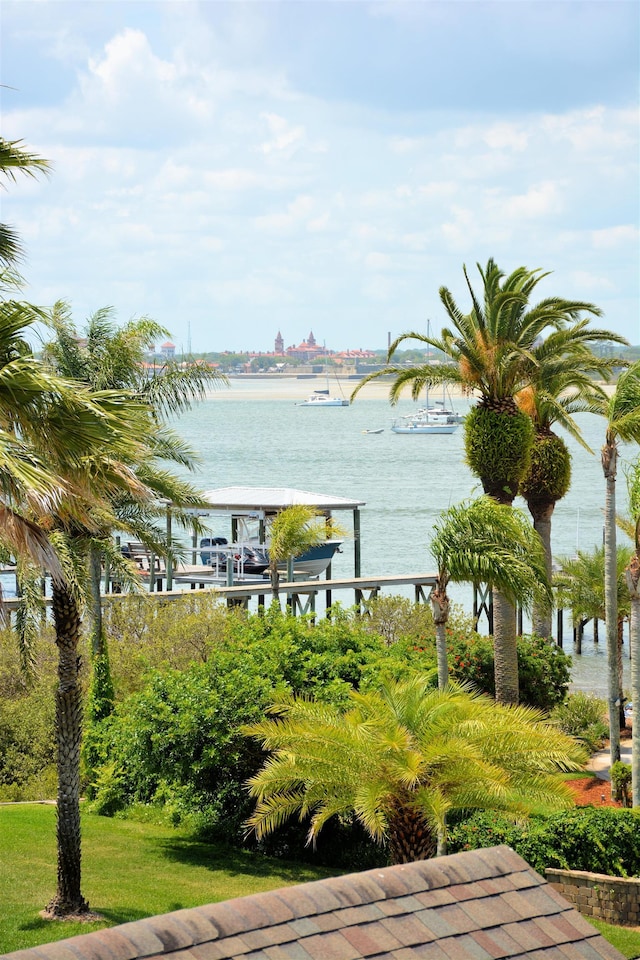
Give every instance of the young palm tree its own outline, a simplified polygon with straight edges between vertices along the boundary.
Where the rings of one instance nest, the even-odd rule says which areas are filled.
[[[280,567],[326,540],[330,532],[334,534],[339,532],[333,523],[328,527],[323,515],[313,508],[304,505],[294,504],[280,511],[273,520],[270,527],[269,546],[269,571],[271,583],[273,602],[279,603]]]
[[[602,405],[602,412],[607,422],[605,442],[602,448],[601,457],[606,486],[604,531],[605,585],[606,624],[609,689],[610,749],[612,763],[620,759],[620,712],[618,674],[617,606],[616,535],[616,487],[618,446],[621,441],[640,443],[640,361],[637,361],[619,376],[614,393]]]
[[[458,809],[484,809],[524,813],[540,802],[559,806],[572,802],[560,772],[580,769],[586,757],[575,741],[543,722],[542,715],[530,708],[499,706],[490,698],[453,686],[436,691],[425,676],[417,676],[402,684],[389,683],[377,691],[350,694],[350,706],[344,711],[332,705],[288,697],[271,708],[276,717],[246,728],[246,732],[259,740],[270,755],[261,770],[249,782],[250,793],[258,802],[248,825],[260,838],[276,829],[293,815],[310,819],[309,840],[314,841],[330,817],[355,817],[375,841],[387,840],[393,864],[431,857],[436,851],[436,838],[445,836],[447,814]]]
[[[531,384],[538,364],[533,351],[542,336],[580,322],[584,313],[600,315],[601,311],[594,304],[551,297],[531,306],[530,301],[538,283],[548,275],[538,270],[531,271],[521,266],[506,277],[493,260],[489,260],[485,269],[478,265],[483,287],[482,298],[474,291],[465,268],[464,273],[471,301],[471,311],[463,313],[446,287],[440,287],[440,298],[453,327],[444,328],[438,338],[413,332],[403,334],[389,348],[389,360],[404,340],[415,339],[440,352],[446,362],[408,367],[391,365],[363,380],[354,393],[371,379],[391,373],[395,378],[390,391],[390,400],[395,403],[405,387],[410,384],[413,398],[418,399],[427,384],[443,382],[456,383],[466,391],[479,393],[479,399],[465,419],[465,446],[467,462],[481,481],[484,491],[502,503],[511,504],[529,467],[534,434],[531,419],[517,407],[515,396]],[[516,626],[515,608],[495,589],[494,594],[494,641],[505,663],[518,663],[513,653],[505,654],[508,648],[515,648]],[[517,677],[510,677],[506,689],[517,689]]]
[[[448,582],[470,582],[498,588],[508,601],[530,609],[535,597],[539,606],[551,606],[551,587],[547,577],[544,550],[539,537],[521,512],[510,508],[485,495],[473,502],[452,507],[443,513],[434,528],[436,532],[429,547],[438,567],[437,583],[431,594],[433,617],[436,628],[436,643],[438,670],[438,684],[442,689],[448,682],[448,669],[446,633],[449,611]],[[517,702],[518,690],[505,689],[504,684],[515,674],[517,682],[517,655],[515,664],[504,664],[498,660],[503,651],[496,649],[495,662],[496,695],[499,700]]]
[[[529,467],[520,484],[520,493],[525,499],[536,530],[540,536],[545,548],[548,580],[552,575],[551,522],[556,503],[568,492],[571,476],[571,457],[565,441],[551,429],[557,423],[590,452],[573,417],[574,413],[599,412],[606,397],[604,390],[592,379],[593,374],[608,380],[615,360],[597,357],[592,351],[591,344],[597,342],[625,343],[624,339],[607,330],[591,330],[584,319],[563,330],[554,331],[531,350],[537,364],[533,369],[532,383],[517,394],[515,399],[520,409],[531,417],[535,430]],[[538,608],[534,603],[533,616],[533,631],[543,637],[551,637],[551,607]]]

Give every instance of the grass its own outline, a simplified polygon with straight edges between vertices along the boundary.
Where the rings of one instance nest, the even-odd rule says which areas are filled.
[[[104,818],[83,812],[83,892],[93,909],[105,918],[101,923],[45,922],[38,914],[55,893],[56,871],[55,832],[55,808],[50,804],[0,805],[0,953],[22,949],[156,914],[245,895],[331,875],[330,871],[266,858],[243,851],[194,841],[186,832],[163,825]],[[604,937],[628,959],[640,957],[640,931],[591,920]]]
[[[92,909],[106,918],[103,923],[50,922],[38,915],[54,894],[56,884],[55,807],[45,804],[12,804],[0,808],[0,954],[25,948],[144,917],[329,876],[331,871],[270,859],[244,851],[193,841],[186,832],[168,826],[105,818],[83,812],[83,867],[82,890]]]
[[[619,926],[615,926],[593,918],[587,918],[599,931],[605,939],[629,960],[640,957],[640,929]]]

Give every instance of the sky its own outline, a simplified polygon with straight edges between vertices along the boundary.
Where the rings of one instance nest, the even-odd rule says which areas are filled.
[[[176,2],[121,0],[2,0],[0,12],[2,134],[52,161],[52,176],[1,184],[1,219],[17,228],[26,250],[24,299],[45,306],[66,299],[80,328],[94,311],[111,305],[119,322],[146,315],[167,326],[178,349],[200,351],[270,351],[280,330],[286,346],[297,344],[312,332],[329,350],[382,349],[401,332],[439,330],[447,322],[438,291],[447,286],[464,312],[470,307],[462,266],[479,285],[478,265],[493,257],[506,274],[520,266],[551,273],[536,287],[535,300],[555,295],[595,303],[605,312],[600,324],[640,344],[639,278],[639,147],[640,3],[623,0],[411,0],[288,0],[183,0]]]

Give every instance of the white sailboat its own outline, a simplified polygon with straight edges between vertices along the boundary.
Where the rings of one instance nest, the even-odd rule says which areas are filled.
[[[415,413],[395,419],[392,424],[391,431],[398,434],[417,435],[442,435],[453,434],[463,421],[464,417],[453,409],[450,396],[444,383],[442,385],[442,399],[437,400],[430,405],[429,386],[427,382],[425,394],[425,406],[419,409]],[[431,353],[429,345],[427,352],[427,363],[429,363]],[[427,321],[427,335],[430,336],[430,321]]]
[[[331,396],[329,388],[329,377],[327,371],[326,376],[326,389],[317,389],[305,400],[297,403],[297,406],[318,408],[323,407],[345,407],[350,405],[350,401],[343,397]]]

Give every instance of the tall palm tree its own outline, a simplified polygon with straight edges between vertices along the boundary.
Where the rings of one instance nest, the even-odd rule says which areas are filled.
[[[530,301],[537,286],[548,274],[519,267],[506,277],[491,258],[485,268],[478,264],[483,290],[481,298],[474,291],[465,268],[464,273],[472,308],[465,314],[457,305],[450,291],[444,286],[440,288],[440,298],[453,328],[444,328],[438,338],[413,332],[403,334],[389,348],[389,360],[403,341],[414,339],[440,352],[445,358],[444,362],[407,367],[390,365],[364,379],[353,394],[372,378],[390,374],[394,376],[389,397],[394,404],[406,386],[410,385],[413,398],[417,399],[427,384],[443,382],[456,383],[466,391],[479,393],[479,399],[465,419],[465,447],[467,462],[481,481],[484,491],[501,503],[511,504],[529,467],[534,433],[531,419],[517,407],[515,396],[531,384],[538,364],[533,351],[540,338],[547,333],[563,329],[581,320],[584,313],[600,315],[601,311],[594,304],[551,296],[531,306]],[[496,648],[496,662],[515,665],[516,612],[497,588],[494,592],[494,644]],[[517,688],[517,675],[511,675],[500,688],[499,698],[512,697]]]
[[[620,711],[618,679],[617,630],[616,509],[616,488],[617,466],[620,442],[631,442],[640,443],[640,360],[619,375],[615,390],[603,403],[601,411],[607,422],[605,440],[601,453],[606,492],[605,497],[604,542],[606,626],[609,692],[610,749],[612,763],[620,759]]]
[[[536,362],[532,374],[532,383],[519,392],[515,398],[519,408],[531,417],[535,430],[529,467],[520,484],[520,493],[525,499],[536,530],[540,536],[545,548],[548,580],[552,577],[553,558],[551,540],[551,522],[556,503],[565,496],[569,488],[571,476],[571,456],[564,440],[551,429],[556,423],[591,453],[573,416],[585,412],[599,412],[606,397],[604,390],[592,378],[594,374],[608,380],[615,360],[596,356],[590,347],[595,342],[625,343],[625,339],[610,331],[590,329],[585,319],[563,329],[555,331],[531,349]],[[552,609],[548,606],[541,608],[533,604],[533,629],[539,636],[550,637]]]
[[[449,613],[449,600],[447,588],[449,582],[469,582],[497,587],[510,602],[529,608],[536,597],[539,605],[551,606],[551,587],[547,577],[543,545],[521,511],[514,510],[485,495],[469,503],[451,507],[443,513],[434,528],[435,534],[429,547],[438,567],[438,579],[430,597],[436,629],[436,644],[439,686],[443,688],[448,682],[446,631]],[[495,660],[496,690],[504,677],[517,676],[517,663],[508,665],[500,664]],[[517,692],[502,690],[503,698],[517,699]]]
[[[638,713],[640,702],[640,459],[635,462],[629,477],[629,498],[633,529],[634,551],[625,573],[625,578],[630,600],[630,626],[631,688],[634,711]],[[640,721],[632,724],[632,807],[640,807]]]
[[[12,182],[16,181],[18,172],[31,177],[37,176],[39,172],[48,173],[50,168],[49,161],[29,152],[20,140],[10,141],[0,137],[0,177]],[[16,233],[10,225],[0,222],[0,265],[5,267],[13,265],[23,257],[23,250],[19,239]]]
[[[272,707],[275,717],[245,728],[247,733],[258,739],[270,754],[262,769],[249,782],[249,790],[258,803],[247,825],[260,837],[273,831],[292,816],[310,817],[309,840],[314,841],[330,817],[355,817],[375,841],[387,840],[392,862],[399,863],[432,857],[436,851],[436,837],[445,835],[447,814],[458,809],[487,809],[524,813],[538,803],[561,805],[571,802],[560,772],[579,769],[586,757],[575,741],[544,723],[541,714],[530,708],[500,706],[488,697],[450,685],[444,690],[433,689],[428,678],[416,676],[403,683],[389,683],[374,692],[351,692],[348,709],[289,696]]]
[[[150,405],[154,418],[159,422],[190,408],[195,401],[203,399],[209,385],[227,384],[227,378],[205,364],[189,361],[179,363],[167,360],[149,370],[148,351],[160,339],[170,335],[166,328],[147,317],[133,319],[121,327],[116,326],[113,308],[106,307],[94,312],[81,332],[72,319],[69,303],[57,300],[47,317],[47,323],[56,336],[44,345],[44,356],[60,374],[86,384],[93,390],[127,390]],[[173,491],[176,508],[196,503],[197,495],[191,488],[177,487],[177,478],[157,468],[160,458],[194,469],[194,456],[171,430],[151,432],[145,458],[145,481],[161,498],[168,499],[169,489]],[[109,552],[109,539],[93,540],[89,553],[93,617],[92,650],[95,658],[105,654],[100,598],[100,573],[104,554]],[[162,541],[152,521],[156,518],[137,516],[137,524],[131,526],[135,512],[127,511],[125,503],[120,503],[120,514],[123,524],[136,538],[152,546],[155,552],[171,553],[173,545]],[[112,563],[119,558],[111,554]]]
[[[81,464],[66,463],[66,475],[71,479],[71,492],[56,509],[40,513],[34,518],[48,533],[63,563],[64,579],[52,583],[52,606],[58,655],[58,686],[56,690],[56,727],[58,786],[57,807],[57,840],[58,870],[56,894],[46,908],[49,916],[60,917],[88,912],[89,906],[81,891],[80,784],[80,755],[82,728],[82,693],[79,672],[78,644],[80,639],[82,598],[86,590],[86,562],[81,547],[93,536],[104,536],[105,529],[113,529],[117,522],[111,505],[118,492],[141,502],[152,498],[152,493],[137,477],[130,465],[136,462],[138,451],[143,450],[154,425],[147,407],[123,395],[100,394],[93,400],[102,416],[103,437],[88,449]],[[55,469],[65,474],[64,460],[55,462]]]

